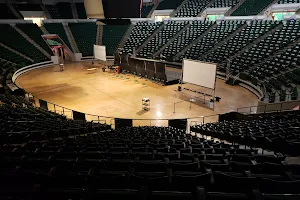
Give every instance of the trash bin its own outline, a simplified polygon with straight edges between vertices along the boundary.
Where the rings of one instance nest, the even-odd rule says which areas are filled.
[[[209,107],[212,108],[214,108],[214,100],[212,98],[209,103]]]

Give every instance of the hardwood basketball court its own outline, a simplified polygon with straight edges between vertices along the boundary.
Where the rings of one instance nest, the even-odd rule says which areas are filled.
[[[225,84],[223,80],[217,79],[216,86],[216,96],[220,96],[222,101],[215,103],[215,110],[207,108],[207,104],[203,106],[203,97],[194,92],[190,92],[185,90],[181,92],[177,91],[177,85],[165,86],[155,83],[150,80],[129,74],[118,74],[106,72],[102,72],[101,66],[96,66],[98,69],[96,73],[90,73],[86,70],[93,67],[96,67],[90,63],[84,62],[65,64],[65,71],[61,72],[56,72],[53,66],[32,71],[23,75],[16,80],[17,85],[36,97],[55,104],[74,110],[85,113],[116,118],[145,119],[165,119],[194,118],[232,111],[236,111],[237,108],[257,105],[257,97],[249,91],[239,86],[232,86]],[[150,111],[142,111],[142,97],[150,98]],[[208,92],[199,87],[187,84],[182,87],[191,88],[203,92]],[[197,99],[195,103],[189,103],[191,98]],[[89,116],[87,120],[95,120],[98,118]],[[215,120],[213,116],[211,121]],[[175,112],[174,111],[174,102],[175,104]]]

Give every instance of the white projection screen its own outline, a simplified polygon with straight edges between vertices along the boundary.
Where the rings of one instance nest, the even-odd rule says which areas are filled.
[[[106,61],[106,47],[104,46],[94,45],[94,55],[95,59],[100,59],[98,60]]]
[[[199,61],[184,59],[183,62],[183,77],[182,79],[184,83],[189,83],[201,86],[212,89],[215,89],[216,69],[216,64],[211,63],[207,63]]]

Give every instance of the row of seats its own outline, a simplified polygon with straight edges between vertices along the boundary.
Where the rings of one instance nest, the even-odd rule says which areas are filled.
[[[197,60],[198,60],[200,56],[208,50],[212,48],[219,42],[223,40],[229,35],[236,30],[246,22],[241,20],[242,21],[222,21],[199,41],[196,43],[182,55],[181,54],[181,58],[187,58]]]
[[[93,45],[96,44],[97,25],[93,22],[94,23],[68,23],[68,25],[70,29],[75,40],[79,50],[83,57],[84,56],[90,56],[94,55],[94,50]]]
[[[300,37],[299,31],[300,25],[300,21],[296,20],[298,21],[289,21],[285,24],[284,24],[282,28],[278,29],[273,33],[270,33],[266,38],[262,40],[246,51],[232,60],[232,64],[231,66],[232,70],[237,71],[235,72],[243,71],[247,69],[255,63],[259,62],[257,61],[262,61],[280,49],[284,48],[287,45],[295,40]]]
[[[128,25],[118,25],[120,26],[114,25],[104,25],[103,28],[102,44],[106,46],[106,52],[108,56],[113,56],[118,48],[121,41],[127,31],[129,27]]]
[[[282,71],[288,71],[292,69],[297,67],[300,63],[300,57],[298,53],[297,53],[300,49],[300,44],[296,44],[293,48],[289,49],[278,55],[274,58],[272,60],[268,60],[265,62],[248,71],[252,76],[252,78],[254,78],[258,80],[267,80],[268,81],[277,79],[280,83],[276,84],[271,84],[274,86],[270,88],[269,87],[265,89],[267,89],[267,91],[272,91],[272,88],[279,90],[283,89],[284,86],[286,90],[287,89],[290,89],[288,88],[293,87],[292,83],[297,84],[298,84],[297,80],[293,81],[290,81],[288,77],[285,76],[285,74],[281,75]]]
[[[281,155],[262,155],[255,149],[243,149],[238,145],[229,144],[207,140],[186,134],[185,131],[169,127],[129,127],[121,129],[92,132],[75,136],[37,141],[32,140],[20,145],[6,144],[1,147],[0,161],[5,164],[1,166],[1,197],[14,197],[23,198],[27,195],[32,195],[37,198],[48,194],[50,198],[67,199],[76,199],[96,196],[106,199],[122,199],[121,191],[131,191],[133,196],[137,194],[141,195],[136,199],[143,197],[163,199],[193,198],[193,194],[201,187],[203,192],[202,196],[210,197],[207,199],[253,199],[254,191],[258,191],[264,195],[280,197],[280,199],[298,198],[299,178],[299,165],[288,165],[284,162],[285,157]],[[190,147],[196,150],[190,153]],[[181,151],[186,153],[179,153],[175,151]],[[152,193],[159,194],[157,197]]]
[[[209,0],[200,0],[202,1],[196,0],[187,0],[180,9],[176,12],[175,17],[195,17],[199,15],[207,6],[211,1]]]
[[[232,14],[232,16],[249,16],[258,15],[259,13],[273,2],[273,0],[246,0],[243,4],[238,7]]]
[[[11,79],[14,72],[19,69],[25,66],[32,64],[32,62],[31,61],[26,59],[18,54],[17,54],[2,46],[0,46],[0,90],[4,89],[1,87],[6,85],[6,79],[10,80]]]
[[[279,3],[277,4],[283,4],[296,3],[300,3],[300,0],[281,0],[277,2]]]
[[[239,27],[245,23],[242,21],[226,21],[217,23],[196,21],[190,22],[185,21],[177,22],[171,21],[163,25],[164,26],[146,46],[140,53],[141,57],[152,58],[158,49],[164,45],[171,39],[173,40],[161,53],[169,61],[180,60],[185,57],[219,63],[219,70],[225,71],[225,58],[234,55],[248,45],[255,39],[263,35],[267,37],[256,44],[237,57],[231,60],[231,70],[236,74],[240,73],[245,74],[246,80],[249,80],[253,85],[266,86],[265,95],[270,97],[269,102],[275,102],[298,98],[297,85],[297,79],[289,79],[290,73],[298,66],[297,47],[296,43],[300,35],[298,30],[300,25],[298,20],[293,20],[281,22],[275,21],[258,21],[249,22],[239,33],[231,38],[226,37]],[[36,62],[40,62],[49,59],[35,47],[26,40],[15,30],[9,24],[3,24],[4,36],[2,42],[8,46],[31,58]],[[92,43],[95,43],[96,31],[96,25],[93,23],[70,23],[69,25],[80,51],[85,56],[93,55]],[[133,53],[158,28],[162,26],[161,22],[138,22],[134,27],[128,40],[126,41],[123,52],[128,53]],[[104,31],[103,43],[107,46],[109,56],[114,54],[128,26],[115,26],[111,27],[106,25]],[[51,54],[53,54],[40,36],[42,32],[35,24],[16,24],[16,26],[29,36],[46,51]],[[3,47],[0,47],[1,52],[0,58],[17,64],[21,66],[32,63],[29,60]],[[58,34],[70,49],[69,41],[61,23],[45,23],[44,26],[51,34]],[[193,47],[189,49],[178,59],[173,57],[193,42],[213,25],[216,26],[197,43]],[[225,39],[229,39],[227,42],[203,58],[202,54],[213,48],[216,43],[220,42]],[[273,54],[278,52],[282,48],[283,52],[273,59]],[[181,30],[184,25],[185,29],[174,39],[172,38]],[[264,33],[276,28],[277,30],[267,35]],[[286,47],[292,45],[291,51]],[[32,51],[28,51],[28,47],[32,47]],[[87,35],[84,30],[90,30]],[[11,39],[13,34],[16,39]],[[287,73],[280,74],[283,70]],[[265,78],[271,78],[271,80],[265,80]],[[281,78],[276,81],[276,77]],[[115,39],[111,39],[115,35]]]
[[[299,127],[300,111],[291,111],[289,112],[284,112],[279,115],[272,116],[264,118],[264,119],[248,121],[247,120],[237,121],[223,121],[215,123],[211,123],[202,125],[197,125],[190,129],[193,131],[198,132],[204,135],[209,135],[213,137],[216,137],[230,141],[238,142],[240,144],[259,147],[266,149],[270,149],[277,152],[280,152],[292,155],[299,155],[299,144],[300,139],[299,134]]]
[[[231,69],[233,72],[246,74],[246,78],[242,78],[249,81],[254,85],[264,85],[266,89],[265,95],[267,96],[270,103],[289,100],[296,100],[298,97],[297,86],[296,88],[297,82],[295,79],[291,79],[287,76],[291,70],[295,69],[300,63],[298,54],[296,53],[299,49],[299,44],[295,42],[299,39],[298,28],[299,30],[299,21],[290,21],[281,28],[270,34],[264,39],[254,46],[235,58],[231,62]],[[282,49],[289,45],[294,45],[281,52],[275,57],[272,55]],[[225,71],[225,63],[221,69]]]
[[[0,38],[0,42],[21,53],[33,59],[35,63],[40,62],[42,62],[49,59],[44,55],[44,54],[31,43],[15,30],[11,25],[7,24],[0,24],[0,32],[1,36]],[[1,54],[0,57],[1,59]]]
[[[2,87],[6,85],[6,79],[8,79],[10,80],[12,76],[12,73],[20,68],[21,68],[21,66],[7,60],[0,58],[0,90],[4,89]]]
[[[53,137],[66,136],[79,134],[88,131],[96,130],[101,126],[96,123],[93,127],[91,123],[79,121],[67,120],[64,116],[51,112],[45,110],[40,108],[35,108],[30,101],[18,96],[6,94],[4,95],[0,94],[0,100],[1,104],[0,109],[1,120],[0,118],[1,130],[1,144],[8,143],[20,144],[27,141],[32,140],[38,141]],[[104,128],[108,128],[106,125]]]
[[[133,30],[131,31],[130,35],[125,44],[123,52],[130,53],[132,54],[135,50],[145,42],[152,34],[155,30],[161,26],[161,24],[160,22],[154,23],[156,22],[146,22],[140,21],[142,22],[137,22],[134,26]]]
[[[276,26],[281,22],[275,21],[253,21],[233,37],[215,50],[208,54],[206,58],[204,58],[205,61],[210,62],[219,63],[223,61],[227,58],[231,56],[235,53],[239,51],[243,48],[248,45],[256,39],[260,37],[270,30]]]
[[[152,58],[154,53],[156,52],[172,38],[182,29],[190,22],[186,21],[168,21],[164,26],[145,46],[139,53],[138,55],[142,57],[148,58]]]
[[[282,70],[290,70],[298,65],[298,59],[296,53],[291,53],[297,51],[297,45],[290,51],[285,51],[274,60],[272,56],[274,53],[296,41],[299,37],[299,20],[283,21],[259,21],[247,22],[247,25],[239,32],[230,38],[221,46],[211,52],[207,53],[204,58],[202,54],[213,48],[215,44],[227,38],[227,36],[239,27],[245,23],[242,21],[230,21],[220,22],[198,42],[196,40],[209,28],[213,25],[212,22],[208,22],[194,21],[189,23],[184,31],[175,38],[170,44],[166,46],[160,54],[155,57],[160,60],[162,55],[168,61],[180,61],[184,58],[188,58],[212,62],[219,63],[219,70],[225,72],[226,62],[227,57],[233,56],[250,44],[250,48],[245,51],[231,60],[231,71],[235,74],[241,73],[240,78],[250,81],[253,85],[265,87],[264,93],[266,101],[273,102],[291,100],[296,100],[298,96],[296,79],[289,80],[285,75],[281,75]],[[153,55],[161,46],[154,37],[139,54],[140,57],[152,58]],[[138,46],[131,47],[128,45],[133,45],[134,38],[145,37],[136,35],[144,33],[136,31],[138,33],[132,35],[126,43],[123,52],[128,53],[134,53],[128,48],[138,49]],[[192,43],[196,43],[178,58],[174,57],[180,52]],[[271,85],[265,78],[274,77],[280,76],[280,81],[272,79]],[[260,37],[264,38],[253,46],[252,42]],[[143,25],[135,25],[133,33],[138,29]],[[146,32],[147,36],[154,32],[154,28],[150,32]],[[164,33],[167,37],[173,33]],[[277,85],[284,90],[274,88]],[[281,96],[277,99],[275,96]],[[165,44],[165,41],[160,43]],[[278,84],[273,83],[278,81]]]
[[[57,34],[61,39],[68,47],[70,49],[72,49],[67,36],[64,28],[62,23],[44,23],[43,25],[50,34]]]
[[[25,33],[40,46],[51,55],[52,53],[51,49],[49,48],[41,36],[43,33],[40,28],[39,28],[37,24],[31,23],[26,23],[22,24],[17,24],[15,25]]]
[[[188,0],[176,14],[176,17],[194,17],[200,14],[208,5],[213,8],[222,7],[232,7],[236,5],[240,0],[207,0],[203,1],[195,0]],[[270,0],[260,1],[248,0],[232,14],[235,16],[256,15],[264,8],[273,2]],[[45,6],[49,13],[52,19],[73,19],[71,3],[67,2],[58,2],[58,3],[51,5],[46,4]],[[33,3],[20,4],[14,3],[13,6],[19,13],[22,17],[21,11],[42,11],[40,4],[31,4]],[[164,0],[159,3],[157,10],[175,9],[182,4],[183,0]],[[2,16],[0,16],[0,19],[15,19],[17,18],[7,6],[2,2]],[[79,19],[87,19],[86,11],[83,3],[79,2],[74,3]],[[142,12],[141,14],[143,18],[146,18],[154,5],[150,4],[151,5],[144,4],[142,8]],[[277,3],[281,4],[294,3],[299,3],[299,0],[282,0]]]
[[[17,64],[23,67],[27,65],[31,64],[33,63],[29,60],[18,54],[17,54],[2,46],[0,46],[0,58]]]
[[[211,6],[209,6],[215,8],[222,7],[233,7],[238,3],[239,3],[240,0],[214,0]]]
[[[238,144],[209,140],[188,134],[183,130],[170,127],[126,127],[113,130],[108,126],[79,121],[68,120],[64,117],[48,111],[31,106],[31,102],[22,97],[6,94],[0,96],[1,133],[0,160],[2,164],[0,168],[0,197],[4,199],[79,199],[85,198],[120,199],[127,197],[141,199],[204,199],[261,199],[257,197],[272,199],[299,199],[300,170],[299,165],[286,164],[286,157],[279,153],[273,153],[263,154],[257,149],[243,147]],[[264,129],[276,133],[276,126],[281,126],[277,136],[283,137],[282,130],[290,130],[292,123],[296,124],[300,113],[296,114],[283,113],[284,119],[289,121],[288,125],[279,114],[276,118],[268,117],[273,125],[265,124]],[[261,144],[256,142],[247,144],[254,147]],[[259,137],[255,133],[255,128],[251,127],[253,135]],[[233,131],[238,129],[231,123]],[[244,130],[242,125],[240,131]],[[279,124],[276,120],[281,120]]]
[[[173,57],[179,52],[193,41],[200,36],[206,31],[215,23],[212,22],[194,21],[190,23],[190,26],[174,39],[174,41],[169,44],[162,52],[161,54],[165,56],[167,61],[173,61]]]

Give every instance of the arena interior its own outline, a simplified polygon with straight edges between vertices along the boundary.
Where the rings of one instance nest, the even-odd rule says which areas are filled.
[[[300,0],[0,0],[0,166],[0,200],[91,200],[95,199],[191,200],[300,200]]]

